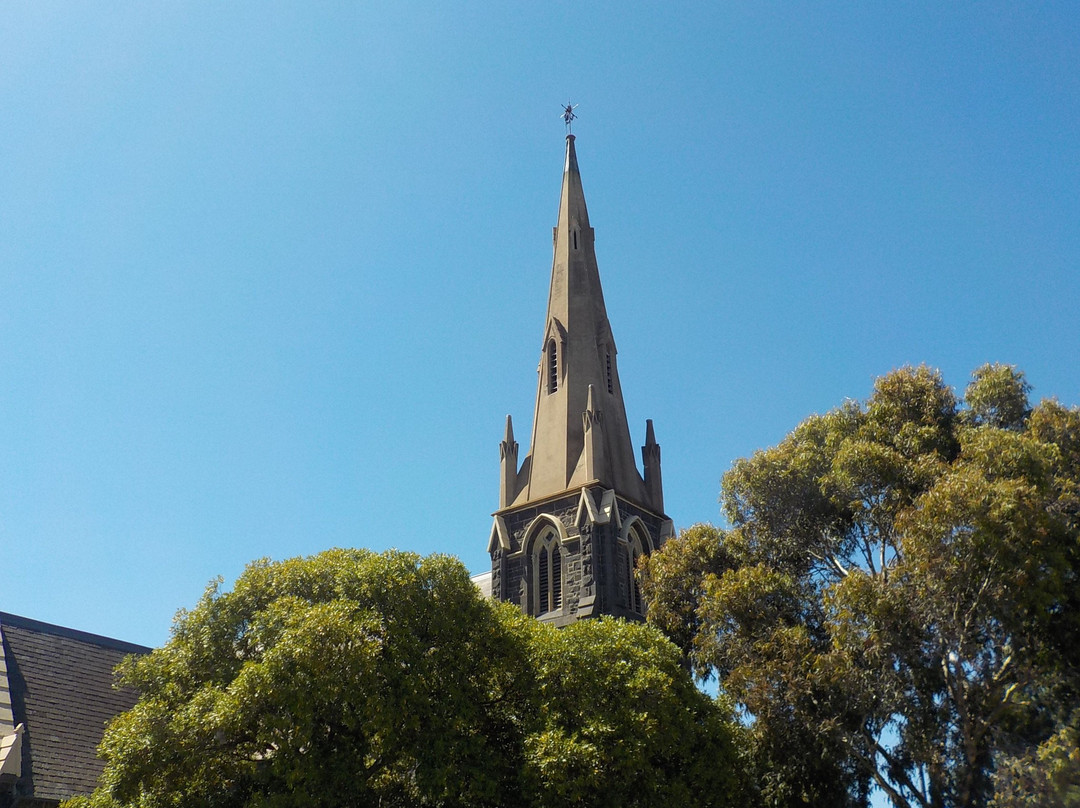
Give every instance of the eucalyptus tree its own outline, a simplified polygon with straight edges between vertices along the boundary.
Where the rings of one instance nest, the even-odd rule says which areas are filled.
[[[867,804],[872,788],[882,790],[895,806],[986,806],[1012,766],[1039,776],[1040,744],[1060,744],[1061,733],[1076,727],[1080,550],[1080,411],[1047,400],[1032,409],[1024,376],[1009,366],[989,365],[978,369],[960,402],[937,373],[924,367],[901,369],[879,379],[866,403],[848,402],[825,414],[808,417],[780,444],[736,462],[722,480],[722,502],[732,530],[698,526],[656,553],[641,572],[651,620],[678,643],[699,675],[718,674],[724,691],[745,711],[762,769],[760,799],[766,803],[838,803]]]

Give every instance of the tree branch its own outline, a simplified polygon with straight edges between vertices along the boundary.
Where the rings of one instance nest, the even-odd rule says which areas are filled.
[[[863,738],[876,754],[881,756],[889,766],[891,772],[896,772],[900,787],[907,789],[915,800],[924,808],[931,808],[930,802],[914,784],[891,754],[882,746],[878,740],[868,734],[863,733]],[[864,753],[854,744],[849,741],[849,746],[854,754],[868,766],[876,783],[892,800],[895,805],[911,805],[911,800],[907,799],[885,776],[874,758]]]

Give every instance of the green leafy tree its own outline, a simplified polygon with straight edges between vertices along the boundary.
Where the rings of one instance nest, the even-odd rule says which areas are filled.
[[[538,723],[526,740],[527,774],[540,804],[547,806],[586,805],[598,808],[631,808],[635,806],[743,805],[740,767],[736,760],[734,739],[739,733],[727,712],[698,690],[682,666],[679,650],[652,627],[608,618],[574,623],[561,631],[535,622],[530,637],[530,652],[538,684]]]
[[[311,558],[250,564],[229,593],[212,585],[194,610],[178,615],[170,642],[147,656],[127,659],[120,678],[143,693],[135,708],[112,722],[100,750],[108,763],[93,805],[186,806],[503,805],[517,801],[516,771],[521,765],[517,687],[526,687],[527,668],[521,648],[495,610],[481,600],[461,565],[448,557],[335,550]]]
[[[995,792],[990,808],[1080,808],[1080,717],[1080,711],[1076,711],[1066,725],[1060,728],[1036,747],[1023,750],[1016,754],[1002,756],[995,774]]]
[[[1005,761],[1035,760],[1042,745],[1060,736],[1077,701],[1078,483],[1080,479],[1080,412],[1049,401],[1030,409],[1027,382],[1014,368],[997,365],[976,370],[963,402],[928,368],[904,368],[878,380],[871,399],[808,418],[777,446],[736,462],[723,479],[722,500],[732,531],[698,528],[654,555],[642,573],[651,619],[681,646],[698,674],[719,674],[725,690],[748,714],[759,760],[771,763],[759,797],[767,804],[844,804],[828,789],[840,786],[848,803],[865,805],[872,785],[898,806],[979,806],[988,804]]]
[[[483,599],[460,563],[447,557],[334,549],[309,558],[250,564],[228,593],[213,584],[193,610],[178,614],[169,643],[148,655],[128,658],[119,671],[120,681],[142,692],[138,705],[112,722],[100,747],[107,764],[99,787],[92,796],[69,801],[69,808],[188,806],[215,808],[314,806],[443,806],[666,805],[673,794],[687,805],[734,805],[734,730],[724,711],[696,691],[674,648],[655,628],[604,621],[562,633],[523,616],[517,608]],[[708,750],[708,767],[696,762],[696,749]]]

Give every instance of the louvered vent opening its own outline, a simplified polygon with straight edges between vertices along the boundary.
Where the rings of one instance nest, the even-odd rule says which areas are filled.
[[[547,386],[549,395],[555,393],[558,388],[558,364],[556,343],[554,339],[548,341],[547,352],[548,382]]]

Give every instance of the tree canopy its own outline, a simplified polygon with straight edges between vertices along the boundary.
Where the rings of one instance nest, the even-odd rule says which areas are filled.
[[[460,563],[447,557],[334,549],[309,558],[250,564],[229,592],[212,584],[194,609],[178,614],[169,643],[148,655],[129,658],[120,670],[120,680],[142,692],[136,707],[110,724],[100,749],[107,764],[97,792],[68,804],[98,808],[177,806],[215,808],[310,806],[536,806],[586,804],[597,806],[734,805],[739,792],[734,735],[739,731],[726,712],[695,688],[677,649],[652,627],[603,619],[560,631],[523,616],[516,608],[483,599]]]
[[[871,397],[804,420],[781,444],[736,462],[723,479],[721,499],[731,530],[699,525],[666,544],[641,570],[650,619],[680,646],[698,675],[718,675],[722,688],[745,713],[758,766],[759,798],[763,804],[866,805],[875,786],[897,806],[957,806],[1065,804],[1080,775],[1075,743],[1080,722],[1080,411],[1047,400],[1032,409],[1024,375],[1009,366],[988,365],[976,371],[962,401],[929,368],[905,368],[878,379]]]

